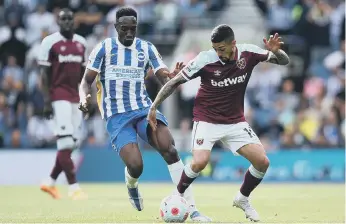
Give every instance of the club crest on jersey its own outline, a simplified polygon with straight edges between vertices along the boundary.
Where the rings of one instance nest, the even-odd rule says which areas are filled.
[[[66,46],[61,46],[60,49],[61,51],[65,51],[66,50]]]
[[[245,58],[242,58],[236,61],[237,68],[238,67],[240,69],[244,69],[246,67],[246,63]]]
[[[217,70],[215,71],[214,72],[215,77],[216,76],[220,76],[221,75],[221,71]]]
[[[144,52],[140,51],[137,53],[138,62],[139,61],[144,61],[145,60],[145,56]]]
[[[202,145],[204,141],[204,139],[197,139],[196,141],[197,145]]]
[[[83,48],[82,44],[78,43],[77,42],[77,47],[80,52],[83,52]]]

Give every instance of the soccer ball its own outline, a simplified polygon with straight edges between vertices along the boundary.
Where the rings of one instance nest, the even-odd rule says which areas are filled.
[[[189,206],[186,200],[182,197],[178,195],[172,195],[163,199],[160,206],[160,215],[165,222],[168,223],[183,223],[187,218],[189,214]]]

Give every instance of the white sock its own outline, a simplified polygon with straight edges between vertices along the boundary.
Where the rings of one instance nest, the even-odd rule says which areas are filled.
[[[265,173],[257,170],[253,165],[251,165],[248,170],[249,170],[250,174],[255,177],[259,179],[262,179],[265,175]]]
[[[184,168],[185,173],[188,177],[193,178],[197,178],[199,175],[199,173],[196,173],[192,170],[191,165],[192,164],[186,164]]]
[[[184,165],[182,161],[180,160],[174,164],[168,165],[168,169],[172,180],[175,185],[178,185],[183,171],[184,169]],[[192,186],[190,184],[189,188],[187,188],[184,194],[184,197],[190,205],[190,212],[197,210],[192,190]],[[178,191],[176,190],[174,191],[178,193]]]
[[[74,183],[74,184],[69,185],[69,191],[72,192],[73,192],[80,189],[80,187],[78,183]]]
[[[47,180],[47,184],[46,182],[47,185],[53,187],[51,186],[55,186],[56,180],[52,179],[54,178],[49,177]]]
[[[128,187],[132,188],[136,188],[138,185],[138,178],[133,178],[128,172],[128,170],[126,166],[125,169],[125,180]]]

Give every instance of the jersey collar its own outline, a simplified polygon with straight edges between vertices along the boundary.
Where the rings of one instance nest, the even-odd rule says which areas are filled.
[[[70,40],[68,39],[59,32],[61,31],[58,31],[58,34],[63,41],[65,41]],[[75,39],[75,35],[74,33],[71,39],[73,41]]]
[[[238,53],[238,49],[239,48],[235,47],[236,48],[235,53],[234,60],[232,60],[228,63],[232,63],[237,60],[238,60],[238,55],[239,57]],[[227,64],[224,62],[218,57],[219,60],[222,65],[223,65]]]

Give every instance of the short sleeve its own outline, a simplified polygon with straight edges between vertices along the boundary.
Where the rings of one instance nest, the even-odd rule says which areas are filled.
[[[41,43],[38,58],[38,64],[41,65],[47,66],[51,66],[51,51],[53,44],[53,42],[49,36],[45,38],[44,38]]]
[[[186,80],[190,80],[195,78],[199,76],[199,72],[208,62],[206,55],[205,56],[203,52],[201,52],[193,59],[189,61],[187,65],[181,71],[183,76]]]
[[[151,66],[155,74],[159,69],[163,68],[167,68],[167,67],[164,63],[161,56],[158,52],[156,48],[153,44],[149,43],[148,42],[149,60],[150,66]]]
[[[265,62],[269,60],[271,56],[271,52],[270,52],[267,50],[261,48],[255,45],[251,44],[246,44],[246,51],[248,51],[252,53],[254,58],[257,62]]]
[[[104,42],[99,42],[101,43],[97,44],[90,54],[86,68],[97,72],[99,73],[101,70],[101,66],[105,57],[105,47]]]
[[[86,66],[87,62],[86,63],[87,54],[86,56],[87,43],[85,38],[79,35],[75,34],[74,38],[77,42],[83,46],[83,52],[84,50],[82,65],[85,66]]]

